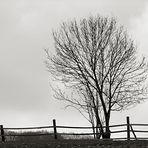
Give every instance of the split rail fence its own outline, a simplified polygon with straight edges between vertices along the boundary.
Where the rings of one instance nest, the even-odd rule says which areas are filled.
[[[54,118],[53,123],[53,125],[51,126],[36,127],[18,128],[6,128],[2,125],[0,125],[0,135],[2,143],[7,141],[7,137],[18,136],[16,137],[23,136],[46,136],[51,135],[54,137],[52,138],[56,140],[59,138],[59,134],[61,136],[92,136],[93,138],[94,134],[95,133],[90,132],[80,133],[71,133],[73,132],[66,133],[65,131],[63,132],[57,132],[61,129],[66,129],[88,130],[92,130],[92,127],[80,127],[62,126],[58,126],[56,125],[56,121]],[[148,130],[136,130],[135,126],[136,127],[142,127],[142,129],[146,127],[148,128],[148,124],[130,124],[130,120],[128,116],[126,119],[126,124],[115,125],[111,125],[110,127],[111,131],[110,132],[112,136],[111,139],[128,140],[139,140],[143,139],[148,140]],[[45,129],[49,129],[53,130],[53,132],[41,133],[27,134],[23,134],[23,131],[22,134],[17,134],[17,132],[14,132],[14,134],[8,134],[10,133],[5,131],[13,131],[18,130],[16,131],[29,130],[42,130]],[[138,134],[136,133],[147,133],[147,137],[141,137],[139,136],[137,137]],[[114,136],[114,134],[120,134],[120,136]],[[114,128],[118,128],[118,130],[113,130]]]

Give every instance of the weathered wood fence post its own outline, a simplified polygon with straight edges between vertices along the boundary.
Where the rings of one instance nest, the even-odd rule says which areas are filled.
[[[2,142],[5,142],[5,137],[4,132],[3,125],[0,125],[1,137]]]
[[[56,121],[57,120],[53,119],[53,123],[54,133],[54,139],[57,139],[57,132],[56,125]]]
[[[129,116],[126,117],[127,123],[127,140],[130,140],[130,121]]]

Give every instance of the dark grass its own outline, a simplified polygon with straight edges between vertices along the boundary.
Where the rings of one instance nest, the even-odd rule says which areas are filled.
[[[21,142],[17,141],[13,142],[0,143],[0,148],[148,148],[148,141],[144,140],[139,140],[123,141],[105,140],[83,140],[68,140],[65,139],[61,140],[50,140],[45,142],[41,141],[31,142]]]

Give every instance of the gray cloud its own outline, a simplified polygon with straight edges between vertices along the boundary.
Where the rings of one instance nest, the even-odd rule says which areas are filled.
[[[145,50],[147,46],[146,40],[143,40],[143,34],[146,29],[146,25],[141,28],[145,28],[141,33],[140,28],[143,24],[147,24],[146,17],[147,19],[147,11],[143,11],[146,4],[146,0],[101,0],[53,0],[43,0],[45,1],[37,0],[0,0],[0,59],[0,115],[4,123],[11,126],[10,119],[16,118],[15,122],[21,119],[18,125],[16,122],[14,125],[19,126],[20,123],[28,122],[33,123],[37,122],[41,123],[40,119],[47,121],[49,116],[52,118],[60,118],[62,121],[61,114],[66,116],[62,118],[69,118],[72,116],[61,109],[63,104],[53,100],[52,94],[49,85],[49,76],[43,63],[44,59],[45,59],[44,48],[49,48],[50,50],[54,50],[51,33],[52,29],[56,29],[62,21],[66,21],[70,19],[84,17],[84,16],[101,14],[102,15],[113,15],[117,17],[120,23],[128,27],[132,30],[129,26],[133,23],[133,25],[135,21],[137,25],[134,26],[133,32],[136,32],[140,37],[136,39],[140,42],[146,41],[144,43]],[[77,112],[74,119],[78,116]],[[13,117],[11,114],[12,111]]]

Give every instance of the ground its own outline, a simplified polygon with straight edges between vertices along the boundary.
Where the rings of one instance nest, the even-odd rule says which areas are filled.
[[[104,140],[52,140],[54,141],[44,142],[39,142],[39,141],[35,143],[30,143],[12,142],[0,143],[0,148],[148,148],[148,141],[144,140],[138,140],[126,141],[122,141]]]

